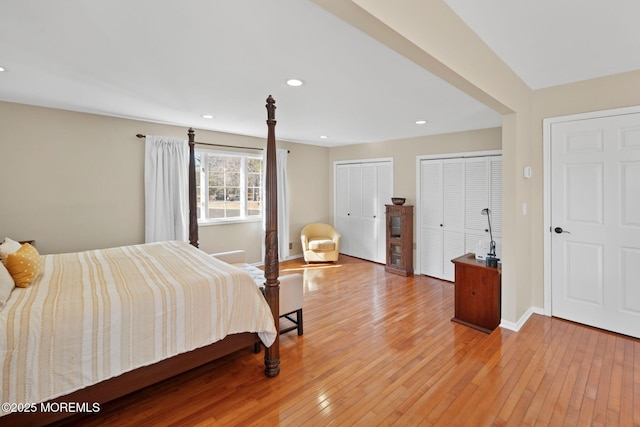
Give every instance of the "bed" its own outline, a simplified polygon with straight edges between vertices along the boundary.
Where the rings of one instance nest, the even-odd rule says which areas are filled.
[[[265,264],[265,289],[262,293],[249,275],[199,250],[195,186],[195,132],[189,128],[189,242],[163,242],[75,253],[42,256],[43,272],[29,288],[13,292],[6,306],[0,313],[0,368],[1,402],[11,405],[2,407],[0,422],[4,425],[42,425],[81,412],[90,413],[103,403],[160,381],[259,342],[265,343],[264,372],[269,378],[278,375],[280,369],[279,336],[277,329],[279,295],[277,237],[275,145],[275,101],[270,95],[267,99],[266,205]]]

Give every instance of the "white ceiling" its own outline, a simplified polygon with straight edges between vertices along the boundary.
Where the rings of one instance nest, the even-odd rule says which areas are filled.
[[[266,135],[264,100],[270,93],[277,100],[278,139],[329,146],[403,138],[499,126],[501,116],[307,0],[135,0],[0,0],[0,66],[8,70],[0,75],[0,100],[80,111],[262,137]],[[481,2],[445,0],[531,87],[536,88],[640,68],[640,55],[626,55],[625,51],[638,53],[638,26],[631,27],[631,18],[639,16],[637,0],[616,0],[615,10],[603,1],[564,0],[560,6],[549,0],[524,3],[507,0],[485,0]],[[286,86],[284,81],[292,76],[306,81],[300,89]],[[214,114],[214,119],[202,119],[201,114]],[[429,120],[427,125],[415,125],[419,119]],[[580,7],[588,2],[602,6]],[[577,9],[581,19],[573,18]]]
[[[470,1],[466,0],[443,0],[531,89],[538,89],[640,69],[640,0],[533,0],[529,1],[497,0]]]

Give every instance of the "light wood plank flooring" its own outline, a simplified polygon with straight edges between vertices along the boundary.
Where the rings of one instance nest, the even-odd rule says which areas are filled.
[[[72,419],[72,423],[87,425],[111,424],[121,426],[164,425],[364,426],[383,425],[414,426],[418,425],[467,426],[501,425],[640,426],[640,341],[557,319],[534,315],[517,334],[501,328],[489,335],[453,322],[453,284],[421,276],[406,278],[386,273],[381,265],[342,256],[337,264],[304,266],[301,260],[281,264],[281,274],[296,272],[305,273],[304,336],[298,337],[294,331],[281,336],[281,374],[272,380],[263,375],[262,355],[254,355],[249,348],[103,406],[97,417]]]

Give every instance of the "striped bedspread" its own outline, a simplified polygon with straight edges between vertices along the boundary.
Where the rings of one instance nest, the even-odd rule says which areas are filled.
[[[21,403],[38,403],[66,394],[120,374],[220,340],[229,334],[240,332],[257,332],[265,345],[270,346],[276,338],[276,330],[270,309],[257,286],[246,273],[212,257],[184,242],[163,242],[83,252],[42,256],[45,270],[28,289],[15,288],[5,308],[0,313],[0,402]]]

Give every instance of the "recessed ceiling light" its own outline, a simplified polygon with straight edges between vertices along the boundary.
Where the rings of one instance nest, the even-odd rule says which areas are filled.
[[[422,125],[427,123],[427,121],[425,120],[417,120],[415,123],[418,125]]]
[[[204,114],[200,117],[207,119],[213,119],[214,117],[214,115],[206,114]]]
[[[304,83],[302,80],[293,78],[292,79],[288,79],[286,82],[287,85],[294,87],[298,87],[303,85]]]
[[[0,72],[3,72],[7,70],[5,68],[0,66]]]
[[[322,135],[321,134],[320,139],[328,139],[328,136],[324,135]]]

